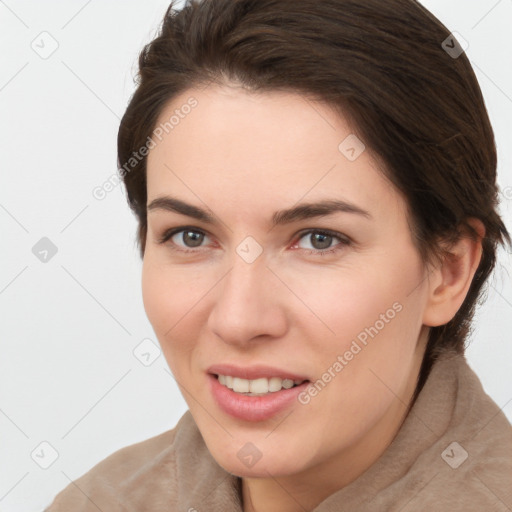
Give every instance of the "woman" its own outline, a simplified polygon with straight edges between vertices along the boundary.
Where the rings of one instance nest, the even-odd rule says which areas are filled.
[[[463,355],[475,307],[495,263],[497,244],[512,241],[497,212],[496,153],[493,134],[478,83],[460,43],[440,22],[414,0],[237,0],[189,2],[180,12],[169,6],[159,36],[141,52],[139,84],[122,120],[118,138],[119,169],[139,225],[138,240],[143,263],[142,282],[145,309],[189,409],[172,430],[112,454],[61,492],[47,510],[241,511],[248,512],[431,510],[510,510],[512,506],[512,430],[508,420],[484,390]]]

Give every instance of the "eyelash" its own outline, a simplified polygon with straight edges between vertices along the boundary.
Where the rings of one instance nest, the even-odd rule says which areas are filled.
[[[305,236],[313,233],[330,236],[338,239],[341,243],[331,249],[317,250],[299,249],[303,251],[307,251],[308,255],[318,255],[323,256],[329,253],[334,253],[342,249],[344,247],[349,246],[353,243],[349,238],[337,232],[325,229],[310,229],[299,232],[296,244],[299,241]],[[178,233],[186,231],[190,231],[197,234],[208,236],[206,232],[190,226],[178,227],[165,231],[164,234],[156,241],[160,244],[165,244],[173,236]],[[179,247],[173,243],[171,247],[174,250],[184,253],[197,253],[200,249],[184,249]]]

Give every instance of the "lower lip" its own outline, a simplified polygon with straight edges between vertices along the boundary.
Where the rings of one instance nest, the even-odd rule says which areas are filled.
[[[293,402],[297,400],[298,395],[308,386],[309,380],[303,383],[290,389],[283,389],[277,392],[272,392],[262,396],[249,396],[237,393],[230,389],[220,383],[215,375],[209,374],[210,388],[215,400],[221,409],[228,414],[240,420],[255,422],[267,420],[282,411],[291,406]]]

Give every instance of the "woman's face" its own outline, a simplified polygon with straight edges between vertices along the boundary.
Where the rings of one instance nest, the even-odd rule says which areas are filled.
[[[191,412],[214,459],[229,472],[243,477],[296,475],[320,468],[324,471],[343,460],[364,466],[365,455],[383,450],[379,443],[390,442],[405,414],[405,408],[414,390],[428,329],[422,323],[427,301],[426,273],[411,239],[403,197],[386,181],[346,121],[328,107],[292,93],[275,92],[256,95],[237,88],[191,89],[173,100],[161,115],[151,146],[147,168],[148,226],[142,281],[145,310]],[[303,205],[337,201],[339,208],[311,207]],[[180,212],[168,197],[190,206]],[[284,378],[306,382],[292,389]],[[264,393],[269,384],[272,390],[261,396],[247,396],[244,392]]]

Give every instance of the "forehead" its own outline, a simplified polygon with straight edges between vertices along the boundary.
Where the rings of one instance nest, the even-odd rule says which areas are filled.
[[[211,86],[205,89],[191,89],[174,98],[161,112],[152,138],[155,143],[148,156],[147,171],[148,203],[161,194],[170,194],[198,204],[198,198],[223,208],[227,202],[237,209],[235,213],[272,211],[304,200],[311,201],[339,197],[358,204],[376,216],[392,209],[398,215],[404,215],[404,205],[397,191],[382,174],[370,152],[357,137],[346,119],[327,105],[313,101],[297,93],[276,91],[253,94],[242,88]]]

